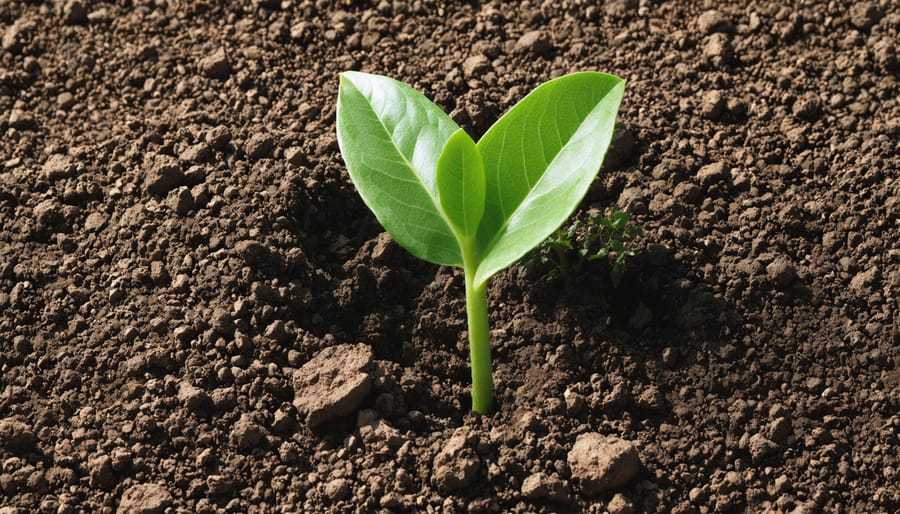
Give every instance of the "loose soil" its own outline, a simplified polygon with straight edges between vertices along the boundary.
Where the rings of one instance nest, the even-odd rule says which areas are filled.
[[[900,508],[900,196],[897,49],[900,10],[896,2],[657,1],[643,0],[528,2],[257,0],[251,2],[115,0],[0,2],[0,513],[418,512],[678,512],[898,512]],[[498,409],[487,417],[470,414],[462,274],[417,261],[387,238],[348,180],[335,140],[334,113],[338,72],[350,69],[383,73],[414,84],[476,136],[533,87],[555,76],[581,70],[607,70],[629,80],[616,138],[597,182],[575,215],[621,206],[644,228],[621,284],[612,287],[608,263],[592,263],[570,289],[540,280],[545,270],[517,265],[493,278],[489,288]],[[308,373],[317,373],[335,387],[314,387]]]

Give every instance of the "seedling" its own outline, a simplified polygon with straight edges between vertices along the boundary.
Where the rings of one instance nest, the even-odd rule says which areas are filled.
[[[387,77],[357,72],[341,73],[336,122],[338,142],[350,176],[366,205],[392,237],[412,254],[431,263],[464,268],[472,384],[472,409],[485,414],[494,406],[486,288],[488,278],[512,264],[556,230],[572,214],[598,172],[611,139],[625,84],[619,77],[595,72],[573,73],[542,84],[503,115],[477,143],[434,103],[407,85]]]
[[[627,259],[634,256],[634,252],[626,245],[643,231],[641,227],[630,223],[630,215],[626,212],[615,209],[607,216],[599,212],[592,213],[585,219],[575,219],[571,224],[556,231],[523,259],[523,264],[528,268],[542,263],[551,267],[542,277],[547,283],[562,278],[567,288],[572,288],[581,270],[586,263],[609,258],[612,262],[609,274],[613,286],[618,288],[624,272]]]

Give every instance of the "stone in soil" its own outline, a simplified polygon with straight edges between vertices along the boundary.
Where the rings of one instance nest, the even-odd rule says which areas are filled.
[[[293,382],[295,393],[293,404],[311,429],[325,422],[349,415],[356,411],[371,388],[372,382],[368,371],[372,364],[373,354],[371,347],[361,344],[343,344],[330,347],[320,352],[293,374]]]
[[[588,496],[594,496],[609,490],[619,488],[628,483],[638,472],[641,466],[640,457],[636,448],[633,443],[614,436],[605,436],[598,433],[587,433],[579,436],[567,457],[569,468],[576,483]]]

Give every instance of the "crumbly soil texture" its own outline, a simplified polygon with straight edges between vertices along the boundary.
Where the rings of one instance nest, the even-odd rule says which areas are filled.
[[[900,9],[895,1],[660,1],[253,0],[244,2],[141,0],[13,0],[0,5],[0,513],[270,513],[315,512],[546,513],[892,513],[900,511],[900,208],[898,68]],[[621,207],[643,228],[620,282],[612,283],[609,262],[589,262],[569,284],[544,279],[550,269],[518,263],[490,280],[489,297],[497,407],[488,415],[472,414],[462,271],[417,261],[385,234],[350,182],[334,135],[338,74],[346,69],[391,75],[423,91],[476,138],[513,104],[543,81],[582,69],[612,72],[628,80],[617,130],[602,171],[574,216]]]

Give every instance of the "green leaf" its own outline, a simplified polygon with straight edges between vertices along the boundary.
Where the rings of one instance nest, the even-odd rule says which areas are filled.
[[[436,264],[462,266],[462,256],[459,243],[439,201],[436,173],[439,155],[449,139],[459,128],[451,118],[423,95],[403,83],[386,77],[356,72],[341,73],[336,119],[338,142],[350,176],[364,201],[382,225],[397,242],[417,257]]]
[[[482,260],[475,277],[475,284],[483,283],[494,274],[510,265],[547,237],[567,219],[584,196],[601,165],[612,136],[617,111],[624,92],[624,80],[611,75],[594,72],[583,72],[564,76],[541,85],[517,104],[489,129],[478,143],[484,163],[486,182],[485,210],[477,236],[477,248]]]
[[[475,236],[484,211],[485,183],[483,162],[479,151],[475,143],[463,129],[459,129],[451,137],[446,144],[439,158],[437,168],[437,180],[440,202],[446,216],[463,237]]]

